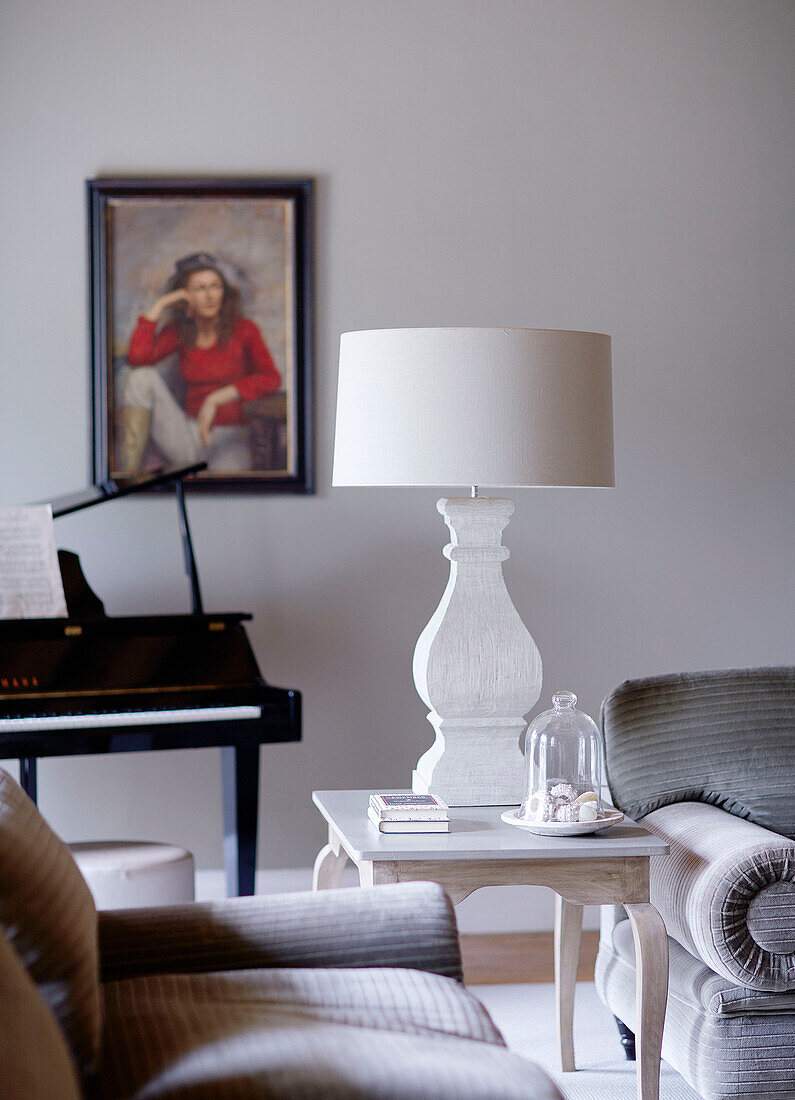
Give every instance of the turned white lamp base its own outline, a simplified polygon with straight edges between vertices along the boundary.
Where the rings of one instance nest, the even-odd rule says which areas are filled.
[[[526,715],[541,694],[542,664],[535,644],[510,600],[503,578],[501,563],[509,557],[509,550],[501,545],[502,532],[515,508],[512,500],[477,497],[439,500],[437,506],[453,536],[443,553],[451,562],[449,581],[436,611],[417,642],[413,667],[416,690],[430,709],[428,717],[437,734],[434,744],[418,761],[411,784],[416,793],[432,793],[452,806],[518,805],[523,799],[524,761],[520,746]]]

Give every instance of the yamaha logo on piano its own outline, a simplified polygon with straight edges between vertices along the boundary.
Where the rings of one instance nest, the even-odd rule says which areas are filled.
[[[0,676],[0,688],[6,689],[9,688],[24,688],[39,687],[39,682],[37,676],[23,677],[4,677]]]

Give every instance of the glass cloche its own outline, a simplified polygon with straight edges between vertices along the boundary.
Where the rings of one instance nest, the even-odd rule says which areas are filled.
[[[552,696],[553,708],[540,714],[528,728],[525,751],[525,799],[515,818],[515,824],[549,826],[596,822],[603,816],[601,798],[601,745],[599,732],[595,723],[588,715],[576,709],[577,696],[569,691],[559,691]]]

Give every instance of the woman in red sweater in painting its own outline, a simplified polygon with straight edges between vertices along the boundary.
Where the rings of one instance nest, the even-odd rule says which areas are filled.
[[[282,379],[256,324],[242,316],[239,291],[226,279],[215,256],[202,251],[178,260],[167,290],[138,321],[128,349],[127,361],[130,367],[121,397],[121,434],[119,460],[124,473],[138,473],[150,437],[170,464],[181,465],[206,460],[209,469],[228,472],[251,469],[250,429],[243,410],[243,403],[279,389]],[[185,386],[184,408],[180,405],[155,365],[175,352],[178,356],[180,378]],[[157,329],[165,314],[167,324]]]

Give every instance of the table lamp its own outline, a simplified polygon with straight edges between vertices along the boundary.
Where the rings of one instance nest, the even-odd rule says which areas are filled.
[[[466,486],[471,496],[439,499],[437,506],[452,536],[443,552],[450,562],[450,578],[439,604],[416,644],[413,666],[415,684],[436,734],[434,744],[420,757],[413,774],[413,791],[433,794],[453,806],[518,804],[522,800],[524,764],[520,743],[528,713],[540,696],[542,660],[505,587],[501,565],[510,555],[500,540],[515,506],[509,499],[478,495],[482,487],[569,486],[610,486],[614,485],[610,336],[569,330],[474,328],[389,329],[347,332],[341,338],[333,475],[333,486]]]

